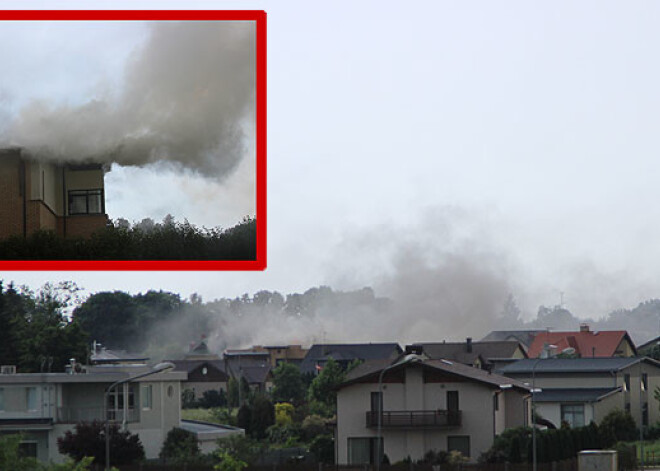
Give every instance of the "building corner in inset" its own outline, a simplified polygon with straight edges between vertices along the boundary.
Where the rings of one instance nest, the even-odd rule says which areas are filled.
[[[40,230],[52,231],[62,237],[87,237],[106,226],[109,220],[105,212],[104,183],[104,175],[108,168],[101,164],[90,163],[78,164],[65,162],[43,161],[32,159],[20,148],[0,148],[0,240],[12,236],[21,236],[26,237]]]

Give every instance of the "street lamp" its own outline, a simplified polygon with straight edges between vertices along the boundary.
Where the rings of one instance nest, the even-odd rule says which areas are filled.
[[[164,362],[156,365],[150,370],[115,382],[106,388],[104,395],[105,425],[105,470],[110,471],[110,447],[109,428],[108,406],[109,394],[116,386],[134,381],[135,380],[171,369],[176,366],[170,362]]]
[[[381,372],[379,376],[378,389],[378,415],[377,430],[376,467],[376,471],[380,471],[381,460],[382,427],[383,400],[382,387],[382,383],[385,372],[395,367],[396,367],[412,363],[421,362],[422,358],[416,354],[408,354],[402,359],[392,364],[385,367]]]

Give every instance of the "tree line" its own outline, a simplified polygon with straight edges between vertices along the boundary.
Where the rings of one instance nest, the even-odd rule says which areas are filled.
[[[165,218],[162,223],[129,225],[122,220],[111,222],[103,229],[96,232],[89,238],[64,238],[51,231],[41,230],[33,233],[26,237],[15,235],[0,241],[0,260],[207,260],[256,260],[256,219],[248,216],[234,226],[226,229],[216,228],[200,228],[186,221],[182,223],[174,221],[171,216]]]

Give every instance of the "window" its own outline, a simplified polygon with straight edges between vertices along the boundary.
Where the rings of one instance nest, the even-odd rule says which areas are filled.
[[[168,385],[167,394],[170,399],[171,398],[174,396],[174,388],[171,384],[169,387]]]
[[[108,394],[108,420],[122,420],[124,407],[124,391],[122,386],[120,385]],[[135,407],[134,389],[130,387],[128,393],[128,411],[132,411]]]
[[[4,411],[5,410],[4,399],[4,388],[0,388],[0,411]]]
[[[382,393],[380,392],[371,392],[371,412],[376,414],[383,411],[383,400]]]
[[[642,406],[642,425],[644,426],[648,426],[648,415],[649,417],[648,410],[648,402],[644,402]]]
[[[373,464],[377,463],[376,456],[379,452],[381,459],[381,463],[384,452],[384,442],[381,437],[380,447],[377,446],[377,437],[368,437],[366,438],[348,438],[348,463],[353,465],[358,464]]]
[[[150,410],[153,405],[153,389],[152,385],[146,385],[142,387],[142,408],[145,410]]]
[[[104,214],[103,189],[96,189],[94,190],[73,190],[69,191],[69,201],[68,206],[70,215],[91,214]]]
[[[37,458],[37,451],[38,449],[37,442],[33,441],[23,441],[25,442],[20,442],[18,451],[20,457],[25,458]]]
[[[624,377],[624,391],[630,391],[630,374],[625,374]]]
[[[499,394],[494,394],[493,397],[493,407],[494,411],[498,411],[499,409]]]
[[[561,420],[566,422],[572,427],[581,427],[585,425],[584,412],[584,404],[561,404]]]
[[[468,457],[470,456],[470,436],[448,436],[447,441],[447,452],[455,451],[459,451],[463,456]]]
[[[26,387],[26,411],[37,411],[37,391],[35,387]]]
[[[647,373],[643,373],[641,379],[641,386],[643,391],[646,391],[648,388],[648,375]]]
[[[626,402],[625,405],[625,411],[628,413],[632,412],[631,411],[631,406],[630,402]]]
[[[446,394],[446,402],[447,410],[452,411],[458,411],[459,409],[459,396],[458,391],[447,391]]]

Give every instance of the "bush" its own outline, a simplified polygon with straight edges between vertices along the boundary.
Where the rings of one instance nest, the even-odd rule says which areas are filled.
[[[177,464],[195,463],[200,461],[201,456],[201,451],[195,434],[181,428],[175,427],[169,431],[160,452],[160,458],[167,462],[171,462]]]
[[[326,430],[325,431],[326,422],[323,418],[317,415],[311,415],[304,418],[302,425],[302,436],[305,441],[309,441],[313,440],[316,436],[324,434]]]
[[[331,435],[319,435],[311,442],[309,449],[315,456],[318,462],[326,464],[334,464],[334,449],[334,441]]]
[[[636,424],[630,413],[622,411],[621,409],[614,409],[605,416],[599,425],[603,441],[602,445],[606,447],[612,446],[619,441],[634,441],[638,437]]]
[[[223,407],[227,406],[227,398],[226,393],[222,390],[219,391],[215,390],[208,390],[203,393],[202,398],[198,401],[199,407],[206,408]]]
[[[294,406],[289,403],[284,402],[275,404],[275,420],[276,424],[282,426],[291,424],[293,421],[293,417],[295,410]]]
[[[58,452],[69,456],[76,461],[80,461],[86,457],[93,457],[96,463],[105,463],[105,424],[98,420],[91,422],[81,422],[75,425],[74,431],[66,431],[64,436],[57,438]],[[126,430],[121,430],[117,424],[111,424],[109,428],[110,436],[110,447],[111,465],[125,465],[144,460],[144,449],[138,436]]]
[[[632,470],[637,469],[637,454],[635,445],[630,445],[620,442],[615,445],[614,449],[617,451],[618,457],[618,461],[620,469],[627,470]]]

